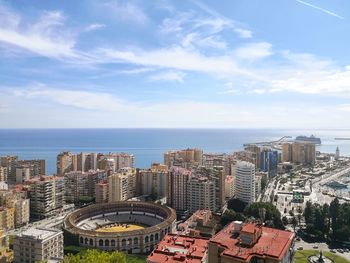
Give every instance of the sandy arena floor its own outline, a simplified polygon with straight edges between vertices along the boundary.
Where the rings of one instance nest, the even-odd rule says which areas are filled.
[[[98,232],[122,232],[127,231],[140,230],[145,228],[145,227],[140,225],[134,224],[128,224],[128,227],[122,225],[118,226],[108,227],[109,226],[105,227],[95,230]]]

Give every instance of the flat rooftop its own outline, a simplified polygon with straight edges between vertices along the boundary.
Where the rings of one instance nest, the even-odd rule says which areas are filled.
[[[208,246],[209,239],[197,237],[190,237],[181,235],[171,234],[167,234],[148,257],[147,260],[148,263],[164,263],[162,262],[173,263],[183,262],[190,263],[203,263],[207,256]]]
[[[57,234],[62,232],[61,230],[57,229],[42,228],[38,228],[32,227],[18,234],[19,237],[25,237],[42,240],[49,238]]]
[[[241,232],[243,231],[247,233],[255,233],[254,228],[261,227],[262,233],[260,237],[255,244],[249,247],[240,244],[239,234],[233,234],[234,226],[234,221],[226,227],[212,238],[210,239],[210,243],[214,243],[225,249],[221,254],[223,256],[231,257],[241,261],[250,262],[251,258],[254,256],[262,258],[268,258],[277,260],[281,260],[291,246],[294,238],[294,233],[288,231],[280,230],[262,226],[257,226],[254,224],[247,224],[243,227]]]

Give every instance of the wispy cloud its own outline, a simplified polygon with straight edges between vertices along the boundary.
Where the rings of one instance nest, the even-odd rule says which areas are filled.
[[[14,47],[18,49],[36,54],[42,56],[55,59],[65,59],[66,62],[73,61],[81,63],[89,58],[89,56],[75,49],[75,43],[76,43],[74,34],[64,27],[64,21],[65,19],[62,13],[58,11],[46,11],[38,18],[37,22],[30,24],[24,23],[19,15],[12,11],[2,8],[1,12],[2,18],[2,25],[0,28],[0,40],[4,45],[8,45],[12,52]]]
[[[106,25],[105,24],[95,23],[97,24],[92,24],[88,26],[83,30],[86,32],[88,32],[98,30],[106,27]]]
[[[100,92],[75,90],[50,87],[43,85],[38,85],[33,87],[21,88],[12,88],[5,97],[9,101],[15,99],[17,103],[24,104],[31,102],[35,104],[29,111],[24,107],[16,107],[12,109],[22,118],[21,125],[27,127],[58,127],[57,120],[59,120],[59,127],[192,127],[196,128],[205,127],[267,127],[266,112],[270,112],[268,126],[273,127],[294,127],[298,126],[306,128],[324,127],[322,118],[317,118],[321,112],[324,118],[330,118],[336,120],[335,124],[344,123],[345,118],[337,114],[349,111],[349,105],[344,104],[333,107],[325,106],[321,107],[310,104],[296,104],[292,107],[276,103],[269,105],[256,105],[255,101],[253,107],[245,102],[241,104],[200,102],[191,100],[153,101],[147,104],[133,101],[122,100],[113,94]],[[11,122],[4,113],[0,126],[6,127],[6,123]],[[50,108],[55,107],[55,113],[44,110],[46,102],[50,102]],[[25,118],[33,114],[37,117],[33,120]],[[61,113],[68,111],[69,114],[65,116]],[[285,112],[289,112],[288,118],[285,117]],[[82,115],[82,110],[89,111]],[[100,118],[102,113],[105,118]],[[48,120],[44,123],[40,120]]]
[[[251,38],[253,35],[252,31],[251,31],[247,29],[242,26],[240,26],[238,22],[228,18],[219,13],[215,10],[207,5],[197,0],[192,0],[193,3],[198,7],[205,12],[209,14],[213,17],[217,19],[212,21],[220,22],[219,21],[224,24],[229,25],[233,30],[235,32],[242,38]]]
[[[340,19],[344,19],[344,17],[333,12],[324,8],[311,4],[301,0],[294,0],[299,3],[315,9],[332,16],[336,17]]]
[[[261,42],[257,43],[250,43],[238,48],[234,52],[236,57],[240,59],[252,61],[252,60],[261,59],[269,56],[273,54],[273,50],[271,44],[267,42]]]
[[[63,105],[70,106],[87,110],[112,111],[116,111],[125,106],[122,101],[109,94],[100,92],[96,93],[87,91],[77,90],[68,90],[60,88],[51,88],[41,84],[33,87],[28,87],[24,89],[14,89],[13,95],[17,97],[22,97],[33,100],[40,99],[45,99]]]
[[[149,79],[150,81],[154,81],[177,82],[181,83],[183,82],[186,75],[184,72],[178,71],[172,71],[172,70],[170,71],[160,72],[156,74],[150,76]]]
[[[120,0],[109,0],[105,1],[96,1],[99,3],[95,6],[99,9],[103,9],[104,14],[106,14],[110,17],[120,21],[136,23],[142,25],[149,21],[148,17],[140,5],[137,4],[137,2],[129,0],[128,1]]]
[[[239,68],[233,58],[229,55],[217,56],[208,56],[201,53],[197,50],[187,50],[181,47],[173,47],[169,48],[151,50],[133,49],[124,50],[108,49],[103,49],[99,50],[100,56],[105,58],[106,61],[117,63],[128,63],[136,65],[148,66],[152,66],[160,68],[177,69],[177,70],[203,72],[214,74],[226,75],[245,74],[249,75],[250,73],[241,68]]]

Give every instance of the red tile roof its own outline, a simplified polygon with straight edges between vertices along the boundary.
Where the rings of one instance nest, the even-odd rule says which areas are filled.
[[[181,262],[192,263],[202,263],[207,256],[207,252],[209,239],[197,237],[190,237],[181,235],[171,234],[167,234],[148,257],[147,260],[148,263],[164,263],[162,262],[171,263],[177,263]]]
[[[254,245],[250,247],[243,246],[239,244],[239,236],[234,236],[232,231],[234,228],[234,224],[233,222],[230,224],[212,238],[210,239],[210,243],[216,244],[224,249],[220,256],[227,257],[232,257],[242,261],[249,262],[254,255],[261,258],[268,258],[276,260],[281,260],[284,256],[287,251],[291,246],[294,238],[294,233],[287,231],[280,230],[267,227],[262,227],[262,233],[260,237]],[[254,228],[259,227],[254,224],[246,224],[242,229],[242,231],[254,233]]]

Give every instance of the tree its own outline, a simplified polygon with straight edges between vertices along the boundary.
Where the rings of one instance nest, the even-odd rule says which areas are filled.
[[[329,216],[329,206],[326,202],[322,207],[322,215],[324,219],[324,223],[321,231],[322,231],[327,239],[328,239],[329,235],[330,223]]]
[[[331,225],[333,236],[336,237],[337,230],[341,227],[338,221],[339,221],[340,211],[340,206],[338,198],[336,198],[330,203],[329,212],[331,221]]]
[[[222,214],[221,220],[220,222],[222,226],[224,226],[233,221],[237,220],[241,221],[245,221],[245,219],[246,219],[242,213],[237,213],[233,210],[231,209],[227,209],[223,215]]]
[[[262,176],[261,183],[261,189],[262,191],[266,188],[268,180],[267,181],[267,176]]]
[[[126,255],[121,252],[115,251],[111,253],[94,249],[89,249],[83,253],[79,253],[75,255],[70,254],[64,257],[63,262],[64,263],[90,263],[100,262],[121,263],[126,263]]]
[[[234,211],[239,213],[243,212],[247,205],[248,204],[236,198],[233,198],[229,200],[227,205],[228,209],[234,210]]]
[[[292,223],[294,231],[295,232],[296,227],[298,224],[298,222],[295,216],[293,216],[291,223]]]
[[[244,211],[245,216],[249,217],[260,218],[260,213],[261,209],[265,209],[265,215],[264,222],[266,223],[271,220],[270,225],[272,224],[273,227],[281,229],[285,229],[281,219],[281,215],[277,208],[272,204],[268,202],[257,202],[249,205],[248,205]]]
[[[313,222],[313,204],[309,201],[307,201],[306,204],[304,211],[304,215],[306,224],[312,224]]]
[[[284,226],[288,225],[288,220],[286,216],[283,216],[282,219],[283,225],[286,225]]]

